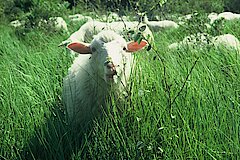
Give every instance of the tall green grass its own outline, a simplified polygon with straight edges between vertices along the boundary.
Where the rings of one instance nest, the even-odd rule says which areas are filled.
[[[1,145],[0,154],[1,159],[13,159],[20,156],[23,148],[27,146],[31,138],[35,136],[36,130],[46,124],[48,118],[52,115],[55,108],[62,109],[61,102],[62,77],[66,74],[67,69],[70,63],[69,57],[65,55],[63,50],[57,47],[56,47],[63,37],[61,36],[46,36],[42,33],[37,31],[33,33],[29,33],[24,39],[19,40],[12,29],[2,26],[1,27],[2,34],[0,41],[1,56],[0,67],[1,65],[0,83],[1,91],[0,124],[1,129],[0,134],[0,141]]]
[[[240,105],[239,101],[240,89],[240,65],[239,60],[240,56],[238,52],[233,50],[228,50],[224,48],[214,49],[203,48],[202,50],[191,50],[181,49],[177,51],[169,51],[162,46],[158,44],[158,49],[157,53],[152,52],[148,54],[144,52],[137,54],[137,68],[132,81],[131,95],[124,103],[120,104],[112,102],[113,111],[107,112],[104,118],[96,122],[93,128],[92,135],[86,142],[86,152],[79,152],[80,157],[83,155],[90,159],[108,159],[112,157],[115,159],[238,159],[240,155],[239,152],[240,147],[239,143]],[[156,38],[156,41],[168,41],[164,38]],[[158,58],[154,58],[157,54]]]
[[[167,45],[177,40],[181,34],[176,30],[172,30],[155,34],[156,42],[155,48],[151,52],[142,51],[135,54],[136,60],[136,67],[132,75],[130,84],[127,91],[129,95],[124,99],[118,99],[114,96],[110,96],[107,107],[101,117],[97,117],[87,131],[81,132],[70,127],[65,120],[65,110],[61,102],[62,78],[67,74],[67,70],[71,63],[71,59],[65,50],[57,47],[58,43],[65,39],[67,35],[55,34],[45,34],[41,31],[29,32],[22,40],[16,37],[13,30],[7,27],[1,26],[2,34],[0,41],[0,79],[0,96],[1,100],[0,107],[0,155],[1,159],[138,159],[239,159],[240,155],[239,139],[240,125],[240,55],[238,51],[224,48],[198,48],[190,50],[186,48],[172,51],[167,49]],[[224,32],[234,32],[229,29]]]

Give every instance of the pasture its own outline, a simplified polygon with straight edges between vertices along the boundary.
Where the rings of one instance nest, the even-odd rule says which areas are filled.
[[[95,118],[88,130],[80,131],[70,127],[65,118],[66,111],[62,103],[62,81],[73,60],[66,49],[57,47],[60,42],[68,37],[65,33],[47,33],[41,30],[36,30],[21,37],[17,36],[14,29],[6,25],[1,25],[0,52],[0,159],[54,159],[58,160],[71,159],[240,159],[240,55],[239,50],[228,49],[223,46],[219,48],[209,47],[198,47],[191,49],[184,47],[177,50],[168,50],[167,45],[180,40],[189,33],[180,29],[172,29],[160,32],[154,33],[155,45],[151,51],[143,50],[135,55],[136,67],[131,77],[131,82],[127,89],[128,96],[123,100],[110,95],[107,108],[101,115]],[[240,39],[239,21],[226,22],[222,32],[233,34]],[[73,26],[69,32],[73,32],[77,27]]]

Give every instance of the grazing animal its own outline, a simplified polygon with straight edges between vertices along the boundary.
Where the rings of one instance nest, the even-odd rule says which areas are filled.
[[[47,23],[54,27],[56,30],[61,31],[62,30],[68,33],[67,23],[65,21],[62,17],[52,17],[48,19],[50,20],[48,21],[47,22]]]
[[[223,35],[217,36],[213,38],[213,42],[215,46],[224,46],[229,48],[233,48],[237,50],[240,49],[240,43],[239,41],[234,35],[230,34],[225,34]]]
[[[147,17],[147,16],[146,14],[143,18],[143,23],[147,24],[150,29],[151,30],[155,32],[161,31],[162,29],[171,28],[177,28],[179,27],[178,24],[173,21],[168,20],[156,21],[149,21]]]
[[[145,29],[146,30],[142,31],[143,36],[147,38],[148,36],[148,42],[153,42],[154,38],[152,33],[150,29],[144,24],[140,24],[139,22],[116,22],[108,23],[96,21],[92,20],[94,21],[89,21],[82,25],[79,30],[70,35],[70,37],[66,40],[60,43],[59,46],[64,46],[71,42],[78,41],[82,42],[86,42],[90,43],[93,38],[93,36],[104,30],[112,30],[119,34],[124,36],[125,38],[129,38],[128,40],[132,39],[132,36],[134,35],[130,35],[128,31],[132,30],[136,32],[139,32],[139,29],[140,31],[143,26]]]
[[[223,12],[219,14],[215,13],[210,13],[208,16],[208,17],[210,20],[210,24],[214,23],[216,20],[223,18],[225,20],[231,21],[232,20],[239,20],[240,18],[240,14],[238,14],[230,12]]]
[[[79,54],[73,63],[69,70],[68,75],[64,78],[63,85],[63,101],[66,107],[69,120],[70,124],[77,125],[83,127],[88,124],[91,120],[101,109],[101,107],[104,107],[105,98],[107,97],[110,90],[114,90],[115,93],[121,93],[126,85],[131,73],[133,62],[133,54],[130,53],[140,50],[146,46],[147,42],[143,40],[140,43],[132,41],[128,42],[121,36],[115,32],[111,30],[105,30],[100,32],[95,36],[91,43],[80,42],[80,41],[71,42],[67,47],[68,48]]]
[[[197,36],[192,35],[185,37],[182,41],[173,43],[168,46],[169,49],[176,49],[180,47],[188,46],[189,47],[193,47],[199,45],[204,46],[202,45],[210,44],[214,45],[216,47],[220,46],[224,46],[227,48],[229,48],[240,49],[240,43],[239,41],[234,35],[228,34],[221,35],[213,37],[209,35],[206,33],[199,33],[195,35]]]
[[[209,41],[210,35],[209,35],[206,33],[197,33],[196,35],[192,35],[185,37],[182,41],[173,43],[168,46],[169,49],[178,49],[176,48],[187,46],[192,47],[196,45],[205,45],[209,43]]]
[[[105,22],[109,22],[107,23],[111,22],[120,21],[121,19],[121,18],[117,13],[113,12],[109,12],[109,13],[105,15],[105,14],[99,16],[98,14],[97,16],[97,20]]]
[[[208,17],[210,20],[210,24],[213,24],[215,20],[219,19],[218,18],[218,14],[213,12],[209,14]]]
[[[85,20],[89,21],[93,19],[89,16],[85,16],[80,14],[76,14],[74,15],[69,15],[68,18],[69,18],[71,22],[77,22]]]

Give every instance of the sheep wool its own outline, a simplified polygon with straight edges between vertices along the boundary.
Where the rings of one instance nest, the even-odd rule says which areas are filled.
[[[149,21],[147,17],[147,15],[146,15],[142,18],[144,18],[143,21],[146,25],[147,24],[150,29],[155,32],[161,31],[162,29],[173,28],[177,28],[179,27],[177,23],[173,21],[168,20],[156,21]]]
[[[236,50],[240,49],[240,43],[239,41],[234,35],[230,34],[226,34],[218,36],[217,36],[213,38],[213,41],[216,46],[224,46],[230,48],[236,49]]]
[[[102,31],[96,35],[90,44],[88,43],[76,41],[77,42],[71,42],[67,47],[75,52],[79,53],[78,57],[74,61],[72,65],[69,70],[68,75],[64,78],[63,85],[63,101],[66,108],[68,117],[70,124],[77,125],[83,127],[85,127],[91,120],[105,105],[105,99],[108,95],[110,90],[120,93],[123,89],[127,82],[131,73],[132,66],[133,60],[133,54],[129,53],[137,51],[143,48],[147,45],[147,42],[143,40],[140,43],[136,42],[128,42],[121,36],[115,32],[110,30]]]
[[[223,12],[219,14],[215,13],[210,13],[208,16],[208,17],[210,20],[210,24],[214,23],[216,20],[223,18],[225,20],[231,21],[234,20],[239,20],[240,18],[240,14],[229,12]]]
[[[240,49],[240,43],[239,41],[234,35],[230,34],[225,34],[213,37],[209,35],[206,33],[197,33],[196,36],[192,35],[185,37],[182,41],[173,43],[168,46],[169,49],[176,49],[182,47],[189,46],[187,47],[202,46],[209,44],[211,44],[215,46],[216,47],[223,46],[226,48],[230,49],[232,48],[237,50]]]
[[[55,27],[56,30],[62,30],[68,33],[67,23],[65,21],[62,17],[51,17],[50,19],[49,17],[49,22],[48,23]]]
[[[69,15],[68,17],[71,22],[78,22],[86,20],[89,21],[93,19],[89,16],[85,16],[80,14],[76,14],[74,15]]]
[[[199,46],[203,46],[209,43],[211,36],[209,34],[205,33],[198,33],[195,35],[190,35],[185,37],[182,41],[173,43],[168,46],[169,49],[176,49],[180,47],[184,47],[188,46],[189,47],[193,47],[199,45]]]
[[[79,30],[70,35],[70,37],[66,40],[60,43],[59,46],[63,46],[71,42],[77,41],[84,42],[90,43],[93,38],[93,36],[104,30],[112,30],[121,35],[125,36],[125,38],[128,38],[127,36],[128,36],[127,32],[130,30],[132,30],[136,32],[139,32],[139,30],[143,25],[145,28],[145,29],[142,33],[144,37],[149,37],[148,40],[150,43],[154,41],[154,38],[152,33],[150,29],[145,24],[141,24],[138,22],[118,22],[106,23],[93,20],[85,23],[85,24],[81,26]],[[130,38],[128,39],[132,39],[132,37],[128,37]]]

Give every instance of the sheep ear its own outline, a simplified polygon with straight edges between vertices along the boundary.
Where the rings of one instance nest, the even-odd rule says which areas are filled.
[[[81,42],[73,42],[69,44],[68,43],[67,48],[68,48],[78,53],[83,54],[91,54],[91,51],[89,45],[90,47],[90,44]]]
[[[127,52],[135,52],[142,49],[148,44],[147,41],[143,40],[140,42],[140,43],[132,41],[133,42],[128,42],[127,47]]]

